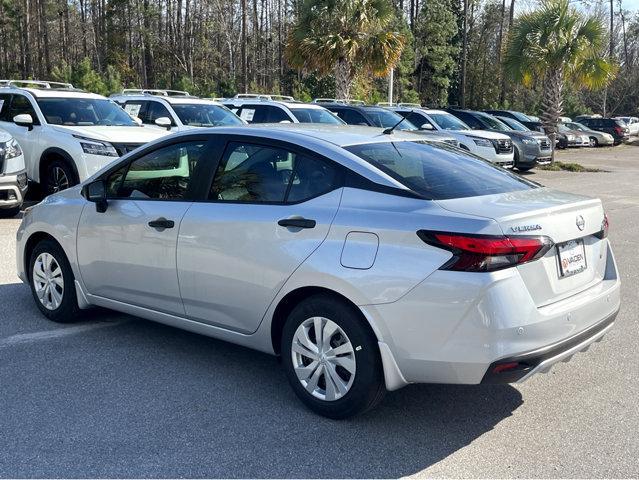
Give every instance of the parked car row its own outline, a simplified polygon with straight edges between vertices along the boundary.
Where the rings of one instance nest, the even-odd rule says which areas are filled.
[[[236,126],[266,123],[314,123],[337,127],[347,125],[375,127],[386,133],[396,130],[411,131],[429,141],[461,148],[502,167],[525,171],[551,161],[551,145],[539,122],[519,112],[500,110],[481,112],[453,108],[434,110],[417,105],[367,105],[360,101],[345,101],[333,99],[317,99],[310,103],[299,102],[290,97],[278,95],[240,94],[228,99],[206,99],[193,96],[186,91],[147,89],[127,89],[108,98],[73,88],[72,84],[35,80],[1,80],[0,85],[0,127],[10,135],[10,139],[1,144],[13,145],[4,148],[3,175],[0,190],[0,214],[13,214],[22,202],[28,180],[39,185],[47,195],[70,187],[91,176],[106,164],[148,142],[157,140],[169,134],[201,127]],[[597,146],[621,142],[629,129],[621,126],[624,121],[635,124],[633,116],[623,120],[601,119],[583,119],[584,125],[574,122],[559,125],[558,147]],[[22,154],[13,156],[17,148]],[[16,167],[20,158],[23,167]]]

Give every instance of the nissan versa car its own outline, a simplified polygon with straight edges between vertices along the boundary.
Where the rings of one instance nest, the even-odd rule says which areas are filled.
[[[620,304],[620,279],[607,235],[608,223],[600,200],[544,188],[459,149],[426,141],[418,134],[362,127],[290,125],[286,129],[275,126],[205,128],[171,135],[125,155],[80,185],[53,195],[26,211],[17,235],[17,266],[20,278],[30,285],[38,309],[52,321],[69,322],[78,319],[80,310],[96,304],[281,356],[283,367],[296,394],[311,410],[332,418],[345,418],[374,407],[388,390],[423,382],[466,384],[522,381],[586,349],[611,329]]]

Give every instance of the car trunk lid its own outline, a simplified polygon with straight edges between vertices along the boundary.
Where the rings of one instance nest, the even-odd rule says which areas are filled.
[[[558,191],[543,187],[501,194],[436,201],[439,205],[448,210],[454,212],[491,218],[497,222],[506,236],[536,236],[543,235],[548,237],[556,244],[541,259],[523,264],[517,267],[535,303],[539,307],[558,301],[585,290],[603,279],[606,265],[606,243],[599,235],[603,227],[604,211],[600,200]],[[583,267],[583,263],[577,256],[583,252],[586,268],[578,273],[570,274],[571,265]],[[559,246],[565,246],[564,252],[560,257]],[[563,269],[559,258],[565,260]]]

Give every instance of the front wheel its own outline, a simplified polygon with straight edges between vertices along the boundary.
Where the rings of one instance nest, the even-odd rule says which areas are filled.
[[[61,247],[55,242],[51,240],[44,240],[37,244],[30,256],[29,267],[29,277],[31,290],[37,306],[42,313],[50,320],[61,323],[69,323],[77,320],[79,312],[76,295],[73,272],[65,254]]]
[[[282,333],[282,349],[283,365],[292,388],[305,405],[320,415],[336,419],[347,418],[371,409],[380,402],[386,392],[383,377],[383,373],[377,340],[353,306],[329,295],[320,294],[309,298],[294,308],[287,320]]]
[[[592,147],[598,147],[598,140],[594,137],[590,137],[589,140],[589,146]]]
[[[70,165],[65,161],[57,159],[48,164],[46,171],[46,177],[43,182],[46,195],[50,195],[74,186],[78,183],[75,173]]]

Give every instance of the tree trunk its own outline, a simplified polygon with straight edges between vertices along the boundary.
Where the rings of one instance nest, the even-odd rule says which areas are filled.
[[[241,14],[242,18],[241,25],[241,45],[242,67],[242,86],[244,93],[248,93],[248,82],[247,59],[247,51],[246,46],[247,38],[246,34],[247,34],[247,0],[241,0]]]
[[[553,69],[547,73],[544,79],[543,87],[542,108],[543,112],[541,118],[543,126],[551,141],[552,151],[552,156],[554,161],[554,152],[558,121],[563,112],[563,90],[564,86],[563,67]]]
[[[352,84],[352,73],[350,61],[342,58],[336,63],[335,68],[336,98],[341,99],[350,99],[350,91]]]
[[[467,25],[468,13],[468,0],[464,0],[463,5],[463,20],[462,45],[461,68],[460,91],[460,106],[464,109],[466,101],[466,91],[467,63],[468,39]]]

